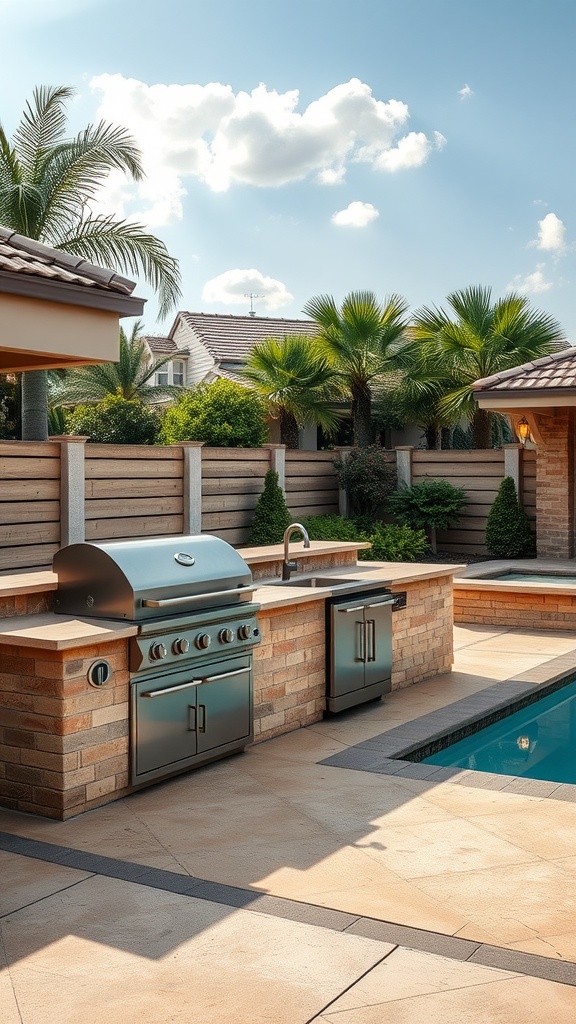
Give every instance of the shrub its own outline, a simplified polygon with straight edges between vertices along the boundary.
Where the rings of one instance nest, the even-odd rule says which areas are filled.
[[[208,384],[202,383],[182,394],[173,406],[166,411],[161,432],[161,442],[168,444],[189,440],[204,441],[208,446],[221,447],[260,447],[267,439],[264,406],[255,391],[223,378]]]
[[[287,507],[283,492],[279,485],[278,473],[272,469],[266,473],[263,491],[259,498],[256,506],[250,539],[250,543],[256,545],[276,544],[282,542],[285,530],[292,522],[291,515]]]
[[[401,523],[417,529],[430,528],[432,552],[436,554],[436,529],[446,529],[460,518],[463,506],[467,503],[464,489],[452,485],[447,481],[425,480],[408,488],[405,484],[388,498],[388,508]]]
[[[415,530],[407,526],[390,525],[377,521],[368,522],[366,518],[360,521],[349,520],[337,515],[330,516],[308,516],[303,518],[303,524],[308,531],[311,540],[362,541],[370,542],[371,548],[360,551],[357,557],[361,560],[390,561],[414,561],[428,549],[428,543],[424,530]]]
[[[425,531],[421,529],[414,529],[406,525],[376,523],[368,538],[371,544],[371,549],[359,551],[359,560],[382,561],[399,561],[412,562],[423,555],[430,547]]]
[[[111,394],[95,405],[79,405],[66,418],[67,433],[87,435],[91,442],[117,444],[154,444],[160,425],[158,414],[145,406],[138,400],[128,400],[117,394]]]
[[[486,528],[486,545],[491,553],[498,557],[511,558],[534,552],[534,539],[527,516],[519,503],[513,478],[509,476],[502,481],[498,493],[489,513]]]
[[[353,514],[376,516],[383,510],[390,492],[395,488],[396,475],[385,450],[379,446],[373,445],[362,448],[355,448],[347,454],[345,459],[334,463],[336,474],[340,483],[347,493],[351,503]]]

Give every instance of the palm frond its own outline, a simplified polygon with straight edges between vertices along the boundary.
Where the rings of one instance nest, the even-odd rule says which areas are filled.
[[[40,86],[34,89],[32,102],[27,102],[22,118],[13,138],[14,147],[29,179],[38,184],[39,170],[44,154],[53,147],[62,138],[66,125],[65,102],[74,96],[74,90],[65,86],[55,87]]]
[[[164,243],[154,236],[146,232],[143,225],[126,221],[118,221],[110,216],[89,216],[79,221],[72,233],[59,238],[55,247],[108,267],[116,267],[122,272],[137,275],[142,272],[147,281],[159,295],[160,317],[164,317],[176,304],[181,293],[180,284],[181,279],[177,260],[170,256]]]

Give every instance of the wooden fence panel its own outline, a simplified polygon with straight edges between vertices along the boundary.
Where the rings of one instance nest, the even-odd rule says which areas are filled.
[[[270,467],[270,450],[266,449],[203,448],[202,453],[202,532],[213,534],[233,545],[238,546],[248,544],[253,521],[254,510],[264,485],[264,478]]]
[[[172,447],[87,444],[85,454],[85,501],[86,541],[98,541],[180,534],[183,528],[183,466],[182,449],[177,446]]]
[[[296,519],[308,515],[316,515],[337,514],[339,510],[339,493],[338,482],[333,464],[338,452],[306,451],[286,450],[286,501],[292,515]]]
[[[60,544],[60,445],[53,442],[7,442],[0,442],[0,572],[30,568],[43,568],[51,566],[53,556]]]

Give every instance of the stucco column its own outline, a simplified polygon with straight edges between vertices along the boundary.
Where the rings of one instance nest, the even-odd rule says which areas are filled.
[[[350,510],[349,505],[349,500],[347,492],[339,481],[339,515],[345,518],[348,518]],[[353,449],[349,447],[337,449],[337,452],[340,462],[344,464],[350,453]]]
[[[278,484],[285,495],[286,489],[286,445],[282,444],[266,444],[262,447],[268,450],[270,458],[270,469],[276,471],[278,475]]]
[[[574,558],[574,410],[570,408],[558,408],[538,417],[539,431],[542,443],[538,447],[536,467],[537,553],[540,557],[563,558]]]
[[[396,446],[395,450],[396,454],[396,465],[398,485],[400,486],[404,485],[408,487],[412,487],[412,454],[414,450],[413,446]]]

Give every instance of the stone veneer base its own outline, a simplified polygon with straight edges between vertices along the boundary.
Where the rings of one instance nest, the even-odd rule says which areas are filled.
[[[471,623],[510,627],[537,628],[555,630],[570,630],[576,628],[576,589],[574,597],[564,594],[539,593],[533,590],[524,593],[508,589],[501,591],[474,586],[473,580],[463,586],[454,587],[454,622],[459,623]]]

